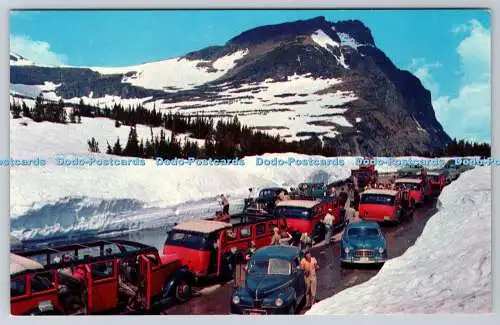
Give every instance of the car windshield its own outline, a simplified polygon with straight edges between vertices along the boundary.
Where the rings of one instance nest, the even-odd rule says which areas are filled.
[[[390,205],[394,205],[395,198],[396,197],[392,195],[378,194],[363,194],[361,197],[360,203],[365,204],[377,204]]]
[[[420,188],[420,184],[412,183],[399,183],[399,181],[396,185],[397,190],[398,189],[402,189],[405,188],[409,190],[419,190]]]
[[[277,195],[277,191],[275,190],[268,189],[264,189],[259,192],[259,197],[270,197],[275,196]]]
[[[350,237],[375,237],[379,235],[379,231],[377,229],[373,228],[353,228],[349,229],[347,234],[349,238]]]
[[[311,214],[310,213],[309,209],[305,208],[295,207],[286,207],[282,206],[284,207],[278,207],[276,210],[276,215],[280,217],[292,218],[305,219],[309,219]]]
[[[291,275],[291,265],[289,261],[277,258],[271,258],[268,260],[255,260],[250,263],[249,270],[249,274],[260,275]]]

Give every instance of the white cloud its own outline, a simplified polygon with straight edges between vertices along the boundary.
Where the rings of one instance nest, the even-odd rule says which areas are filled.
[[[429,90],[433,96],[437,95],[439,91],[439,85],[437,81],[432,77],[431,70],[443,66],[439,62],[429,63],[426,62],[425,59],[419,58],[418,59],[414,58],[410,64],[408,68],[415,76],[419,78],[425,88]]]
[[[459,31],[467,32],[467,36],[461,41],[457,48],[457,52],[460,58],[460,65],[458,74],[461,79],[461,86],[457,97],[441,96],[432,102],[438,119],[451,137],[473,139],[477,141],[491,141],[491,33],[476,20],[472,20],[466,25],[461,26]]]
[[[11,35],[10,40],[10,51],[17,53],[29,60],[39,64],[46,65],[63,65],[67,63],[67,58],[64,54],[60,54],[53,52],[50,48],[50,44],[46,42],[42,41],[32,40],[28,37],[25,36]]]

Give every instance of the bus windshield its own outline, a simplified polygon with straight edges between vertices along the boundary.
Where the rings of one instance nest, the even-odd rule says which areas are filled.
[[[360,203],[363,204],[375,204],[390,205],[394,205],[395,200],[395,196],[382,194],[363,194],[361,197]]]
[[[216,234],[210,234],[195,232],[186,231],[178,230],[173,230],[168,233],[168,235],[164,245],[180,246],[189,248],[198,249],[210,249],[213,245],[216,239]]]
[[[396,188],[399,189],[404,189],[404,188],[408,190],[416,190],[416,191],[420,190],[420,184],[414,183],[396,183]]]

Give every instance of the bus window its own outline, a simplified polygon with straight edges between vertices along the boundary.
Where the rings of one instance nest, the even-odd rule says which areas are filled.
[[[266,225],[265,223],[260,223],[262,224],[257,224],[256,227],[256,236],[260,236],[265,235],[265,231]]]
[[[240,229],[240,237],[241,239],[250,237],[251,235],[251,227],[245,227]]]
[[[23,276],[19,277],[18,277],[11,279],[11,297],[21,296],[26,294],[26,292],[25,277]]]
[[[95,280],[99,280],[113,277],[113,262],[102,262],[100,263],[96,263],[91,265],[92,275],[92,279]]]
[[[54,288],[54,274],[51,272],[42,272],[44,273],[39,273],[35,275],[31,278],[31,292],[33,293],[46,291],[50,289]]]
[[[237,234],[231,229],[230,229],[226,231],[226,237],[227,241],[232,241],[236,239],[237,238]]]

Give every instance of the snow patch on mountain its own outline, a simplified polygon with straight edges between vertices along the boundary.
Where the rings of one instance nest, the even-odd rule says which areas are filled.
[[[329,46],[333,48],[338,47],[340,46],[338,42],[333,41],[323,30],[319,29],[314,32],[311,36],[311,37],[315,43],[316,43],[327,50],[327,51],[332,52]]]
[[[340,56],[333,54],[332,49],[332,48],[336,48],[341,47],[339,43],[331,39],[323,30],[319,29],[314,32],[311,36],[311,37],[315,43],[316,43],[334,55],[338,63],[348,70],[349,66],[345,63],[344,55],[340,49]]]
[[[341,41],[341,45],[344,46],[344,45],[349,46],[357,50],[359,46],[364,46],[367,44],[360,44],[357,40],[347,33],[337,32],[338,35]]]
[[[459,179],[444,189],[439,199],[439,212],[429,220],[422,234],[413,246],[408,249],[402,256],[389,260],[378,274],[366,282],[343,291],[314,305],[306,314],[319,315],[344,314],[366,314],[381,313],[386,314],[405,313],[492,313],[491,256],[491,167],[476,167],[475,169],[464,173]]]
[[[89,68],[102,74],[125,74],[122,82],[149,89],[163,90],[169,92],[190,89],[201,85],[219,78],[235,66],[237,61],[245,56],[249,50],[240,50],[220,58],[213,62],[200,60],[190,60],[183,58],[176,58],[133,66],[117,68],[113,67],[109,68],[105,67],[92,67]]]
[[[10,84],[10,88],[11,92],[28,97],[35,99],[39,94],[43,92],[43,96],[49,98],[53,98],[53,96],[47,94],[50,92],[55,92],[56,88],[60,86],[60,84],[56,84],[52,82],[44,82],[44,85],[36,85],[14,84]]]
[[[288,141],[304,139],[299,132],[315,132],[322,136],[335,137],[338,133],[335,125],[353,127],[341,114],[345,113],[348,109],[335,107],[354,100],[358,98],[351,92],[335,92],[320,94],[316,93],[343,81],[337,79],[313,78],[309,75],[294,75],[288,77],[286,81],[267,80],[263,82],[248,84],[243,84],[238,88],[230,88],[219,92],[218,97],[210,101],[192,101],[165,103],[161,100],[146,103],[145,107],[150,109],[154,107],[164,109],[173,113],[177,112],[187,115],[200,115],[209,116],[217,120],[235,116],[244,124],[272,135],[280,135]]]

